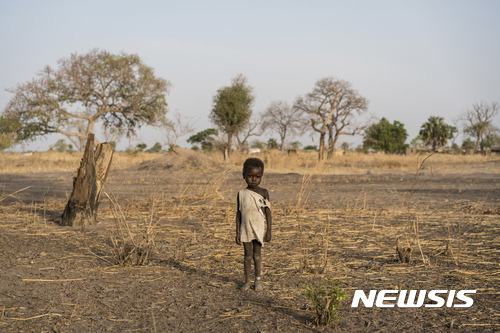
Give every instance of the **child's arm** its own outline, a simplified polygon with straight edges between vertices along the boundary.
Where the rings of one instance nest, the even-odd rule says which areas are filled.
[[[265,207],[265,212],[267,228],[264,239],[265,242],[270,242],[271,240],[271,230],[272,218],[271,211],[269,207]],[[266,189],[265,191],[264,196],[269,202],[270,200],[269,193]]]
[[[239,192],[237,195],[237,204],[236,223],[236,243],[239,245],[241,245],[240,235],[241,229],[241,214],[239,204]]]

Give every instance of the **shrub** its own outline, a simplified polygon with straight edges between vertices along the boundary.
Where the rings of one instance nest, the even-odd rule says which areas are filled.
[[[329,325],[332,319],[335,320],[337,317],[337,309],[342,301],[346,298],[346,292],[340,287],[341,283],[340,279],[336,281],[325,278],[325,284],[321,285],[310,285],[306,286],[306,297],[311,300],[313,307],[316,312],[316,317],[314,321],[315,325]]]
[[[318,149],[316,145],[308,145],[304,147],[303,150],[312,150],[317,151]]]

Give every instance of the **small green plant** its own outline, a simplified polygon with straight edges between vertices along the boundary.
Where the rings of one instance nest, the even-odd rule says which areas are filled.
[[[314,321],[314,325],[329,325],[331,321],[337,319],[337,309],[342,301],[346,298],[346,293],[340,286],[341,284],[341,280],[331,280],[325,277],[325,284],[319,285],[310,285],[306,286],[306,297],[311,300],[313,307],[316,312],[316,317]]]

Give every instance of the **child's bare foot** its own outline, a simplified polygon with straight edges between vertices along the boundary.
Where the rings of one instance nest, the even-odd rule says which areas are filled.
[[[250,288],[250,282],[245,282],[240,288],[240,290],[245,291],[249,290]]]
[[[262,291],[263,289],[263,288],[260,281],[258,280],[256,281],[255,282],[255,291]]]

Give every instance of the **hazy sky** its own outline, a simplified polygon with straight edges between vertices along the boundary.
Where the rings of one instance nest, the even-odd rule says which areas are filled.
[[[254,88],[256,96],[254,112],[261,112],[274,100],[284,100],[292,104],[296,97],[310,91],[318,78],[333,76],[349,81],[358,92],[369,100],[369,112],[379,118],[384,117],[405,123],[411,140],[430,115],[440,115],[449,123],[475,102],[500,102],[500,1],[435,1],[292,1],[104,1],[0,1],[0,109],[4,109],[12,95],[6,89],[29,80],[46,65],[55,65],[58,60],[75,52],[84,53],[96,47],[114,52],[137,53],[146,64],[154,68],[157,75],[170,81],[173,85],[168,100],[171,112],[178,111],[193,118],[197,131],[211,127],[208,117],[216,90],[230,83],[232,76],[243,73]],[[158,132],[142,130],[137,140],[151,144],[162,139]],[[60,136],[52,136],[29,145],[27,149],[45,149]],[[499,126],[500,121],[498,116],[494,123]],[[301,141],[310,142],[308,135]],[[346,137],[339,141],[353,141]]]

